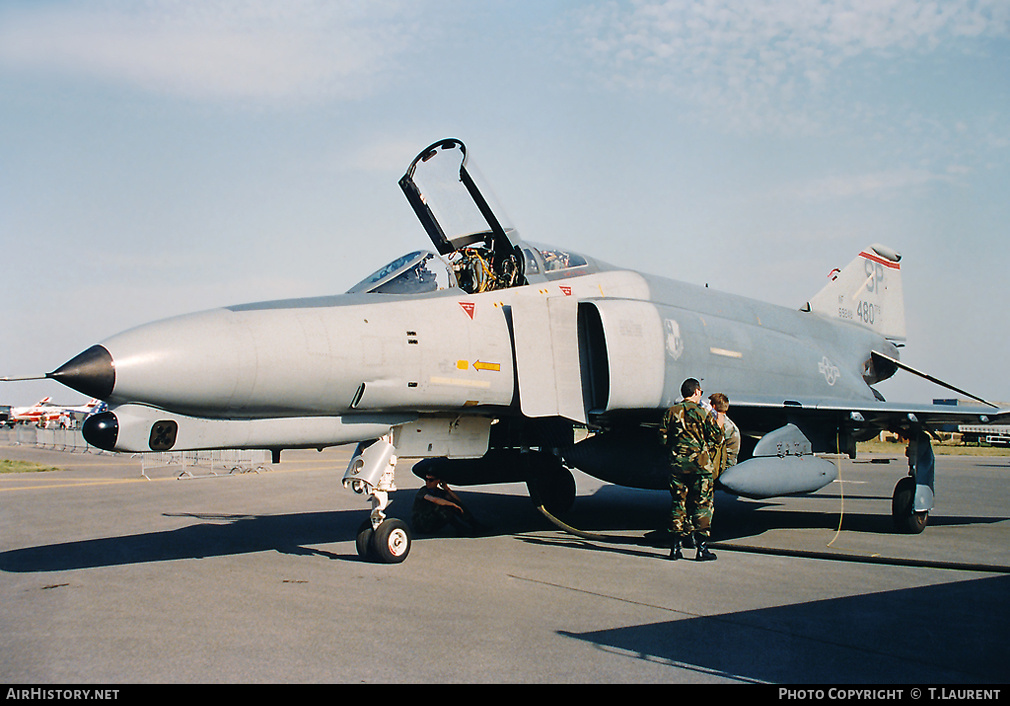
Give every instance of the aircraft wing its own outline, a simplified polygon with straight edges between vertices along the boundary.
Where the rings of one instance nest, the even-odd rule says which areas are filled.
[[[813,445],[813,452],[828,453],[854,451],[853,442],[867,440],[884,431],[903,432],[907,438],[922,428],[932,431],[955,431],[958,425],[1010,424],[1010,410],[982,406],[851,401],[823,398],[787,399],[729,394],[730,408],[728,414],[744,435],[754,438],[761,437],[790,424],[800,428]],[[596,420],[603,428],[613,428],[630,423],[647,428],[658,426],[658,410],[640,410],[619,415],[611,414]],[[837,430],[846,430],[841,438]]]
[[[866,438],[880,431],[906,431],[922,427],[934,431],[958,424],[990,424],[1010,422],[1010,409],[1000,409],[997,405],[905,364],[894,358],[873,350],[872,357],[877,365],[903,370],[975,401],[977,404],[943,404],[911,403],[864,400],[843,400],[831,398],[802,398],[784,399],[780,397],[737,395],[731,398],[731,418],[740,418],[741,428],[759,434],[769,431],[777,424],[793,422],[802,427],[805,421],[813,422],[829,418],[836,424],[852,431],[855,437]]]
[[[883,430],[919,424],[932,428],[946,425],[1004,423],[1010,420],[1010,410],[978,405],[952,405],[917,403],[898,403],[865,401],[861,402],[811,398],[794,400],[766,397],[749,398],[738,396],[731,399],[730,417],[743,416],[753,413],[764,415],[779,411],[786,415],[798,417],[819,415],[832,416],[844,415],[855,425]]]
[[[852,424],[862,424],[875,429],[898,429],[920,424],[932,429],[942,426],[960,424],[986,424],[1010,421],[1010,409],[1001,409],[995,404],[903,363],[896,358],[874,351],[872,357],[877,365],[888,366],[903,370],[975,401],[977,405],[914,404],[904,403],[839,401],[827,399],[795,400],[786,401],[780,400],[756,399],[750,401],[738,400],[737,406],[745,405],[757,408],[776,406],[796,410],[803,409],[835,414],[848,414]]]

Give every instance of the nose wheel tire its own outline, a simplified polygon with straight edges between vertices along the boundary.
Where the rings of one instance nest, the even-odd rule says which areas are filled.
[[[357,553],[362,559],[371,560],[375,559],[374,553],[372,549],[372,542],[374,535],[374,530],[370,521],[366,520],[359,527],[356,534],[355,544]]]
[[[914,478],[906,477],[900,480],[895,487],[892,499],[892,518],[897,531],[908,534],[918,534],[923,532],[928,523],[928,512],[914,512],[914,505],[916,485]]]
[[[548,511],[555,515],[562,515],[572,508],[575,501],[577,489],[574,477],[570,471],[559,463],[548,471],[543,472],[526,483],[531,497],[536,505],[542,504]]]
[[[400,563],[406,559],[410,550],[412,539],[410,530],[406,523],[399,519],[391,518],[383,521],[378,527],[373,530],[370,522],[366,521],[359,527],[356,537],[356,550],[359,556],[365,559],[385,563]]]
[[[373,548],[379,561],[386,563],[398,563],[406,559],[411,547],[411,534],[407,525],[403,521],[396,519],[386,519],[376,529],[372,541]]]

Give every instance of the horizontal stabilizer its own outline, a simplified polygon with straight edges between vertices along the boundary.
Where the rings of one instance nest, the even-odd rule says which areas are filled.
[[[917,370],[901,362],[895,358],[873,351],[871,355],[877,365],[879,360],[888,365],[892,365],[950,390],[991,407],[995,409],[999,409],[998,405],[992,403],[923,372]]]

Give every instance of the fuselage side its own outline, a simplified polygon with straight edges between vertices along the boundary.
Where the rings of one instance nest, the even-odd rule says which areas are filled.
[[[251,304],[212,310],[151,323],[111,337],[102,343],[114,359],[115,383],[109,403],[141,403],[181,414],[218,418],[244,418],[355,414],[390,410],[515,409],[516,374],[513,349],[512,310],[562,297],[584,303],[639,302],[656,310],[642,321],[618,322],[625,333],[636,328],[662,326],[642,340],[662,340],[663,352],[639,350],[637,356],[662,366],[660,388],[649,398],[663,407],[676,401],[684,377],[703,377],[708,390],[725,392],[733,398],[783,400],[817,398],[872,400],[874,395],[862,377],[871,350],[895,353],[885,340],[856,326],[833,322],[818,316],[663,278],[598,266],[592,274],[541,280],[528,285],[477,294],[451,288],[423,295],[358,294]],[[629,355],[611,347],[609,364],[612,375],[627,375],[637,361],[615,361],[614,355]]]

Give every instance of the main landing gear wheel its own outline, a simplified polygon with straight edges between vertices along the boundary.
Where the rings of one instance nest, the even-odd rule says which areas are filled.
[[[410,550],[412,539],[410,530],[406,523],[399,519],[391,518],[383,521],[378,527],[373,530],[370,522],[366,521],[359,527],[356,537],[356,550],[359,556],[366,559],[383,563],[400,563],[406,559]]]
[[[535,505],[541,505],[554,515],[562,515],[573,507],[576,496],[576,483],[574,477],[570,471],[560,464],[526,482],[527,486]]]
[[[915,479],[911,477],[904,477],[896,484],[892,499],[892,516],[896,529],[901,532],[911,534],[918,534],[924,531],[928,522],[928,512],[913,512],[916,487]]]

